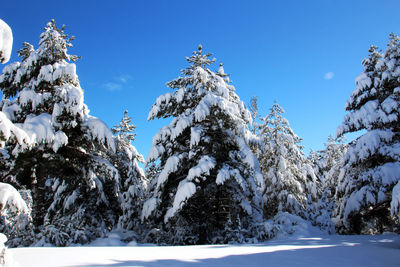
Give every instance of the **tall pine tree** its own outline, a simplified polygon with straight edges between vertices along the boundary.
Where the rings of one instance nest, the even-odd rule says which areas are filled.
[[[386,51],[382,54],[378,52],[376,47],[371,46],[369,57],[363,60],[364,71],[356,80],[356,87],[346,104],[345,108],[348,112],[345,116],[343,122],[336,132],[338,136],[357,131],[364,130],[362,135],[351,143],[345,156],[344,167],[346,171],[340,178],[336,198],[336,207],[335,212],[337,223],[336,227],[339,233],[381,233],[385,231],[393,231],[398,229],[398,220],[393,215],[399,212],[396,202],[399,198],[399,191],[395,189],[396,184],[399,185],[400,177],[400,122],[400,108],[399,104],[400,82],[400,45],[399,38],[391,33]]]
[[[116,153],[111,153],[111,161],[119,172],[120,176],[121,189],[120,199],[122,211],[122,214],[119,219],[118,226],[121,228],[131,230],[142,231],[139,229],[141,220],[140,215],[144,199],[144,193],[146,186],[146,182],[145,173],[138,163],[144,163],[144,159],[142,155],[140,155],[132,143],[135,139],[136,134],[134,133],[136,126],[131,123],[132,118],[128,116],[128,111],[125,111],[120,123],[112,128],[115,137]]]
[[[314,171],[319,181],[318,194],[319,198],[316,211],[313,217],[314,223],[322,228],[327,229],[330,233],[334,233],[334,223],[332,219],[334,205],[335,203],[336,190],[340,175],[343,174],[343,164],[344,156],[348,149],[348,145],[345,141],[344,137],[342,137],[335,139],[330,135],[325,145],[325,149],[315,153],[311,152],[309,157],[314,167]]]
[[[234,91],[234,87],[228,84],[229,80],[221,65],[216,74],[207,67],[216,60],[209,60],[210,54],[204,54],[201,46],[187,60],[190,65],[181,72],[181,76],[166,84],[175,91],[160,96],[153,105],[149,114],[149,119],[173,117],[172,123],[160,129],[153,139],[153,143],[147,162],[156,162],[160,171],[150,183],[150,196],[143,208],[143,219],[152,220],[161,230],[152,230],[147,237],[159,243],[184,244],[223,243],[234,241],[254,240],[258,234],[257,228],[262,219],[262,200],[259,190],[263,182],[257,161],[249,149],[246,140],[250,135],[247,125],[251,120],[251,115]]]
[[[8,163],[9,171],[1,178],[1,182],[9,182],[18,189],[28,190],[32,197],[32,217],[35,230],[39,234],[22,239],[25,245],[34,243],[38,244],[51,243],[61,246],[73,243],[84,243],[104,234],[114,226],[120,212],[118,203],[119,181],[118,171],[106,158],[108,151],[115,149],[112,133],[102,121],[89,115],[88,109],[83,102],[83,91],[80,86],[74,62],[79,58],[67,53],[73,39],[64,32],[64,28],[57,28],[54,20],[48,23],[40,37],[39,47],[35,50],[32,45],[25,43],[23,49],[18,52],[23,61],[7,65],[0,76],[0,89],[4,92],[0,108],[8,119],[27,133],[34,146],[28,147],[19,143],[6,143],[5,148],[8,152]]]
[[[290,126],[288,120],[283,117],[284,110],[275,102],[267,116],[261,119],[263,123],[259,126],[259,136],[263,145],[263,151],[258,153],[261,169],[264,175],[265,183],[265,189],[263,193],[264,203],[264,215],[266,219],[272,218],[279,212],[286,212],[301,216],[307,219],[309,216],[309,211],[307,207],[307,203],[312,203],[316,196],[316,179],[310,164],[304,159],[304,155],[300,144],[301,140],[293,131]]]

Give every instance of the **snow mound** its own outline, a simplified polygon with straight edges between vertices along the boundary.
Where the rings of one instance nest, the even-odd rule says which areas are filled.
[[[266,232],[270,238],[280,238],[278,239],[289,237],[298,238],[311,236],[316,235],[320,236],[327,234],[317,227],[311,225],[311,222],[307,221],[296,215],[291,214],[287,212],[279,212],[275,217],[265,222],[264,225]]]

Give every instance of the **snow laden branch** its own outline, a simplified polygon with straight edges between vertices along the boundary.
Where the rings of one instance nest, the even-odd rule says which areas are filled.
[[[2,20],[0,18],[0,63],[4,63],[3,64],[8,62],[10,58],[12,49],[13,37],[11,28]]]

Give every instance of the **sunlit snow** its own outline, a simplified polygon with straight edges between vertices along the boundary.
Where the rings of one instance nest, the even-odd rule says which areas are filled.
[[[320,266],[397,266],[400,261],[400,239],[398,235],[389,234],[378,236],[300,235],[273,240],[258,244],[226,245],[182,246],[168,246],[138,245],[133,241],[128,247],[119,240],[116,234],[111,238],[95,241],[92,246],[59,248],[50,247],[44,248],[23,248],[9,249],[8,251],[20,267],[28,267],[89,266],[195,266]]]

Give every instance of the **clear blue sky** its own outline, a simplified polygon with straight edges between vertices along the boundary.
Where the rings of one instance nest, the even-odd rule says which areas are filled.
[[[100,118],[110,126],[117,124],[127,108],[137,127],[137,138],[134,144],[145,157],[150,149],[153,136],[167,121],[147,121],[148,111],[158,96],[169,91],[165,83],[177,77],[187,65],[185,59],[201,42],[204,50],[213,53],[219,62],[224,62],[225,72],[230,74],[239,96],[247,104],[253,95],[258,96],[261,114],[266,115],[275,100],[286,110],[286,116],[295,132],[302,138],[306,154],[311,149],[321,149],[329,134],[334,134],[345,113],[344,108],[345,102],[355,87],[354,79],[362,72],[361,60],[367,56],[369,45],[374,44],[384,49],[390,32],[400,34],[400,1],[370,0],[262,1],[241,1],[237,0],[213,1],[166,0],[150,1],[119,0],[115,1],[89,0],[48,1],[2,0],[0,4],[0,17],[13,28],[14,40],[11,62],[19,60],[16,52],[25,40],[37,47],[40,35],[47,21],[54,18],[58,25],[66,24],[66,32],[77,37],[69,53],[83,56],[77,63],[77,71],[91,114]]]

